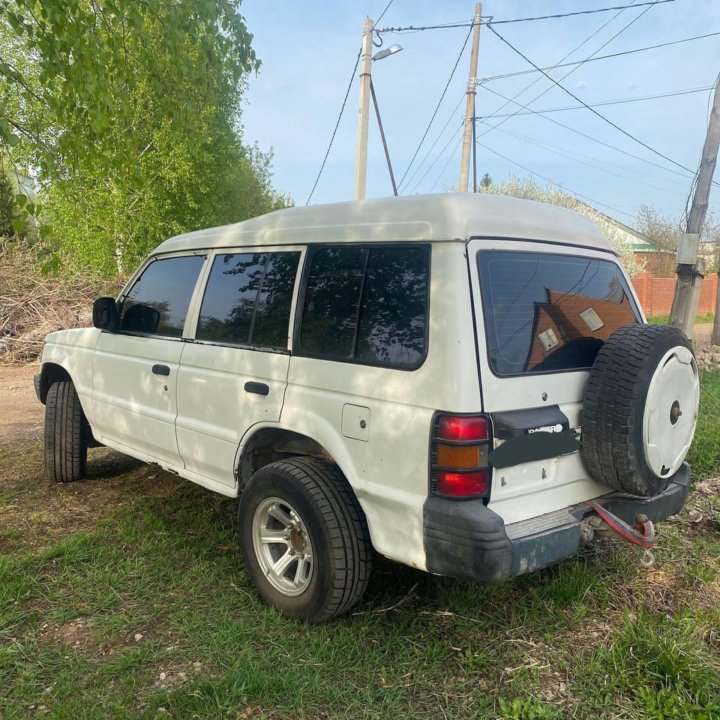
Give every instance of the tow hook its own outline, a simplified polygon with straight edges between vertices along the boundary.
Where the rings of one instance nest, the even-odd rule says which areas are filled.
[[[590,516],[583,521],[582,533],[585,540],[592,539],[595,533],[610,537],[617,537],[643,548],[644,552],[641,559],[641,565],[647,569],[654,564],[655,559],[652,549],[656,546],[657,540],[653,523],[643,514],[637,514],[633,527],[594,501],[584,501],[591,508],[598,514]]]

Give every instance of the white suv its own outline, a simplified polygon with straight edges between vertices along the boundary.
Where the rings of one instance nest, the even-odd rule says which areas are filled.
[[[362,595],[369,579],[372,552],[432,573],[496,581],[552,564],[572,555],[598,531],[645,539],[654,522],[679,511],[687,495],[690,473],[684,459],[694,434],[699,398],[697,365],[685,335],[669,327],[646,325],[632,287],[608,241],[590,220],[564,209],[506,197],[452,194],[364,201],[283,210],[234,225],[188,233],[166,241],[153,252],[118,297],[95,301],[94,328],[60,331],[47,336],[35,387],[46,406],[46,465],[50,480],[67,481],[83,477],[88,446],[104,444],[239,500],[239,536],[247,568],[263,598],[289,616],[319,622],[348,610]]]

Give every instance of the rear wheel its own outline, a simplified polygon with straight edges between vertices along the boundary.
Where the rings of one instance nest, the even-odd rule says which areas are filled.
[[[620,328],[604,343],[595,360],[584,396],[581,452],[585,465],[592,477],[616,490],[642,496],[653,496],[665,489],[684,461],[693,439],[699,405],[699,382],[697,365],[689,341],[680,330],[668,326],[635,324]]]
[[[240,542],[247,568],[262,598],[287,616],[310,622],[322,622],[346,612],[360,599],[366,589],[371,567],[371,548],[365,519],[352,490],[336,466],[310,458],[298,458],[269,464],[255,473],[240,498],[239,511]]]
[[[90,430],[72,381],[60,381],[52,384],[47,393],[45,412],[44,443],[45,451],[45,468],[48,479],[55,482],[66,482],[78,480],[84,477],[86,473],[87,450]]]

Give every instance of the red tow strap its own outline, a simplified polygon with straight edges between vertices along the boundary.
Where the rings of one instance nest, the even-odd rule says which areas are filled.
[[[589,500],[584,503],[591,507],[611,529],[627,541],[647,549],[653,548],[656,544],[653,525],[649,520],[639,523],[632,527],[620,518],[614,515],[596,502]]]

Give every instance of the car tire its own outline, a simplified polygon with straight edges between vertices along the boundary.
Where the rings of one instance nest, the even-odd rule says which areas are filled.
[[[44,443],[46,476],[53,482],[68,482],[82,479],[86,473],[87,452],[90,429],[72,381],[60,381],[52,384],[48,390],[45,409]]]
[[[581,454],[584,464],[591,477],[615,490],[639,496],[654,496],[665,489],[681,466],[690,447],[696,424],[699,400],[699,380],[697,364],[688,338],[678,329],[662,325],[635,324],[620,328],[604,343],[594,362],[583,399]]]
[[[351,487],[335,465],[312,458],[294,458],[269,464],[256,472],[241,495],[239,505],[239,531],[241,548],[247,569],[262,599],[286,616],[308,622],[323,622],[340,615],[356,604],[365,592],[371,571],[371,546],[365,518]]]

